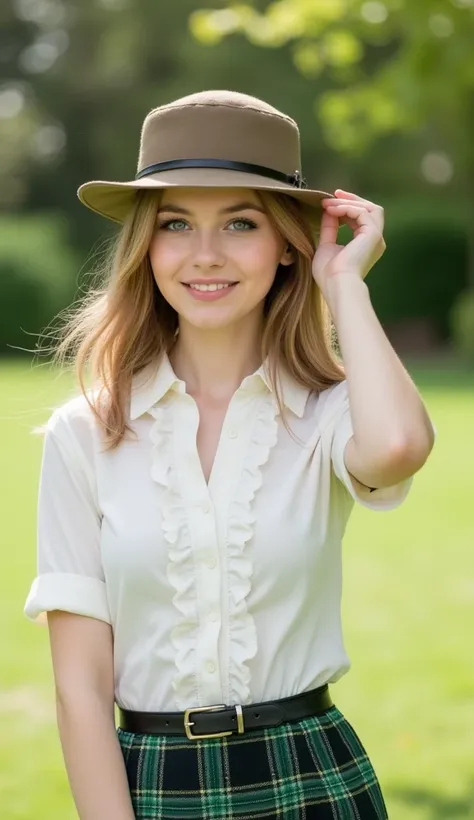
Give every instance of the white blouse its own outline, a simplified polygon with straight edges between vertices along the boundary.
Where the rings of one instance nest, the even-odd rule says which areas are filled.
[[[113,625],[116,703],[124,708],[142,711],[175,711],[198,705],[252,703],[291,695],[340,679],[350,668],[341,628],[341,541],[354,500],[374,510],[392,510],[405,499],[413,479],[372,492],[350,478],[344,463],[344,450],[352,431],[346,380],[316,395],[298,384],[286,373],[282,374],[283,399],[294,438],[285,430],[263,367],[244,379],[232,398],[224,422],[209,483],[204,480],[196,445],[199,416],[197,406],[165,356],[160,365],[150,365],[133,378],[129,421],[139,440],[128,436],[114,452],[104,452],[98,425],[82,394],[67,401],[50,415],[45,436],[38,500],[38,571],[25,605],[26,616],[45,622],[43,612],[58,609],[99,619]]]

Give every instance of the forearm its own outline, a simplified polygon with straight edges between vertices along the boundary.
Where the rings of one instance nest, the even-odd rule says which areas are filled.
[[[396,452],[409,450],[416,460],[416,454],[428,454],[433,444],[433,429],[427,413],[416,387],[391,345],[382,328],[371,303],[368,287],[363,280],[352,274],[334,276],[324,294],[336,328],[347,379],[351,416],[356,446],[365,454],[367,460],[376,463],[378,459],[389,458]]]
[[[77,698],[74,703],[66,704],[59,702],[57,707],[58,725],[68,777],[80,820],[136,820],[132,806],[123,758],[115,729],[113,714],[99,698],[89,697],[79,702]]]

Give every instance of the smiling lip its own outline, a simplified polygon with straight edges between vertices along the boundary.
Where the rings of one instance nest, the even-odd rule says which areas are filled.
[[[199,284],[205,285],[208,284],[235,284],[237,283],[231,280],[226,280],[222,278],[210,278],[206,279],[200,278],[202,279],[191,280],[188,282],[183,282],[184,285]]]
[[[214,279],[200,280],[194,280],[188,283],[182,283],[186,288],[193,299],[201,301],[214,301],[223,298],[233,291],[238,282],[233,282],[228,280],[213,278]],[[219,284],[228,286],[215,290],[201,290],[191,287],[191,284],[206,285],[217,285]]]

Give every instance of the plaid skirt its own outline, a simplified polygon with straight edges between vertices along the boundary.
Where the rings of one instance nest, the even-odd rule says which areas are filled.
[[[377,777],[366,751],[352,726],[335,705],[324,713],[274,728],[248,732],[247,734],[193,741],[185,737],[128,733],[118,727],[117,731],[124,758],[132,801],[137,820],[184,820],[188,818],[204,818],[208,820],[328,820],[386,820],[388,814]]]

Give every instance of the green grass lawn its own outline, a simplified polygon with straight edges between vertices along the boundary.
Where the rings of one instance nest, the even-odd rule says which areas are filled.
[[[343,613],[347,649],[354,667],[332,689],[334,699],[361,736],[381,780],[392,820],[466,820],[474,817],[474,656],[473,625],[474,585],[474,374],[444,367],[413,370],[439,434],[429,462],[416,478],[410,496],[401,508],[390,513],[377,513],[356,507],[344,542],[345,578]],[[72,820],[76,817],[66,780],[56,728],[50,657],[46,630],[29,623],[21,612],[35,571],[36,507],[42,438],[30,434],[31,428],[47,419],[51,406],[67,397],[72,383],[69,376],[59,376],[43,366],[4,362],[0,365],[1,433],[2,470],[0,474],[3,521],[3,570],[1,574],[2,660],[0,671],[0,820]]]

